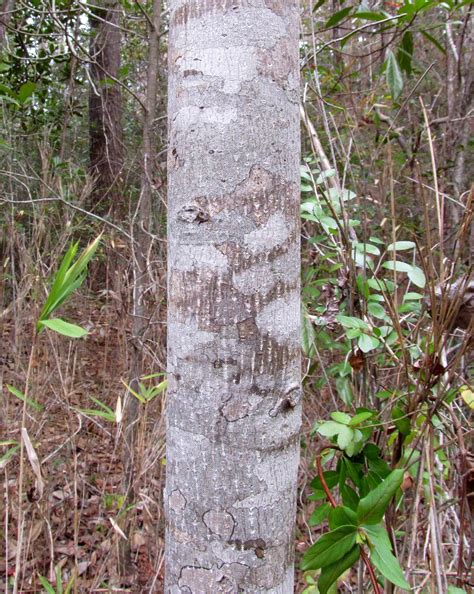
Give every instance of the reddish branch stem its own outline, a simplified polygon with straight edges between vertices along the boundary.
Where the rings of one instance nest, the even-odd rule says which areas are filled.
[[[334,508],[338,506],[325,480],[321,460],[321,448],[316,455],[316,464],[319,478],[324,491],[330,504]],[[369,558],[362,545],[360,545],[361,556],[367,568],[374,592],[374,594],[382,594],[382,591],[377,581],[374,569]]]

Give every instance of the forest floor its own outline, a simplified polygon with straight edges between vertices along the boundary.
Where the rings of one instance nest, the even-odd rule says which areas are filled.
[[[31,593],[45,591],[40,576],[55,584],[57,573],[65,588],[71,582],[73,592],[105,592],[110,591],[163,592],[163,541],[164,527],[162,505],[165,463],[163,409],[163,395],[158,396],[142,413],[139,453],[132,498],[126,499],[124,481],[124,436],[121,425],[113,419],[119,397],[122,404],[127,393],[128,339],[127,319],[119,300],[107,297],[100,300],[81,297],[74,299],[64,317],[90,329],[86,339],[72,341],[50,333],[42,333],[32,353],[33,310],[14,311],[1,320],[0,381],[3,389],[2,396],[0,467],[2,488],[1,509],[4,546],[0,552],[0,590],[11,591],[18,562],[18,592]],[[305,519],[311,514],[313,503],[304,501],[310,456],[302,447],[298,517],[295,544],[298,556],[308,547],[310,530]],[[27,433],[33,447],[33,454],[25,450],[22,465],[18,445],[24,402],[7,389],[10,385],[23,394],[29,365],[30,379],[25,409]],[[304,427],[307,434],[314,419],[320,416],[323,399],[306,405]],[[295,592],[302,592],[304,588],[303,576],[298,572]],[[125,550],[130,552],[121,574],[117,571]],[[158,331],[159,350],[163,355],[163,338]],[[106,410],[97,401],[110,408],[113,415],[99,414]],[[23,525],[22,536],[18,532],[19,519]],[[151,373],[164,370],[151,368],[144,371]],[[86,413],[86,409],[100,411],[95,414]],[[40,463],[35,465],[34,452]],[[19,500],[23,511],[19,514]]]

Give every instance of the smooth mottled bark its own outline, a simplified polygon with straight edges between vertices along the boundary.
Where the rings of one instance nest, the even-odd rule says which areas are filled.
[[[298,29],[299,13],[298,0],[174,0],[170,1],[169,66],[169,303],[168,336],[169,395],[167,408],[166,559],[166,593],[292,593],[296,485],[299,454],[300,403],[299,166],[300,161]]]
[[[90,52],[90,75],[91,85],[89,97],[90,170],[95,179],[91,206],[97,210],[103,212],[109,209],[109,204],[116,212],[122,202],[121,184],[124,155],[122,121],[122,99],[120,87],[117,83],[121,63],[120,50],[121,43],[120,18],[120,3],[115,0],[101,0],[94,5],[94,16],[90,18],[91,29]]]

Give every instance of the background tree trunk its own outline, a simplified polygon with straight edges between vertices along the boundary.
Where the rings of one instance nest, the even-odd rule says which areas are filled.
[[[120,3],[114,0],[100,0],[94,9],[95,17],[90,18],[91,30],[90,53],[92,62],[90,68],[91,88],[89,98],[90,154],[90,169],[96,180],[92,197],[93,208],[102,212],[107,211],[110,204],[115,212],[122,202],[121,189],[121,176],[124,158],[122,122],[122,99],[120,87],[113,81],[119,77],[120,63],[121,32],[119,27],[120,21]]]
[[[14,6],[14,0],[3,0],[0,10],[0,50],[2,50],[4,45],[7,32],[7,27],[11,17]]]
[[[166,592],[250,592],[292,593],[296,484],[299,455],[300,401],[299,166],[300,162],[298,29],[299,11],[298,0],[171,0],[170,7],[169,68],[169,303],[168,336],[169,395],[167,414],[166,557]]]

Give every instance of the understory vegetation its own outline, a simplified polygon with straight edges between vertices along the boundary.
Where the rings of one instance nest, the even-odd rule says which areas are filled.
[[[472,6],[466,1],[412,0],[353,3],[349,0],[301,0],[301,114],[303,158],[301,166],[303,422],[295,546],[297,573],[296,593],[317,594],[398,592],[464,594],[472,592],[474,459],[472,455],[474,284],[474,203],[472,135],[474,83]],[[163,592],[164,526],[162,496],[166,463],[163,414],[166,396],[166,145],[167,3],[158,0],[85,3],[78,0],[4,0],[0,12],[0,334],[0,440],[1,512],[0,584],[5,592]]]

